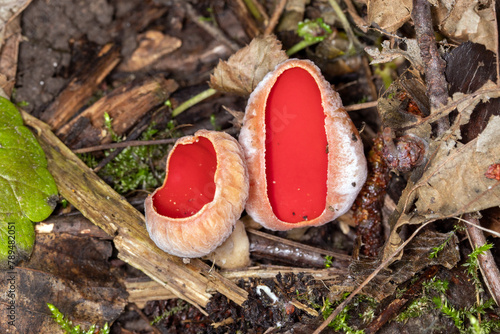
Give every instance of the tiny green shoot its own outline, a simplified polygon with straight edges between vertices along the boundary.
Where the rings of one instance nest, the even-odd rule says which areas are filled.
[[[104,120],[105,126],[113,141],[116,142],[120,142],[121,140],[121,139],[114,131],[112,126],[112,122],[113,120],[107,112],[104,112]]]
[[[332,328],[337,331],[342,331],[347,334],[362,334],[365,332],[362,330],[357,330],[349,326],[348,322],[349,318],[349,314],[348,314],[352,307],[351,305],[347,305],[332,321],[328,326]],[[325,320],[332,314],[336,306],[349,295],[349,293],[345,293],[342,298],[342,299],[333,303],[327,299],[324,302],[322,309],[322,315]]]
[[[450,232],[448,236],[444,242],[436,247],[433,247],[431,253],[430,251],[429,257],[430,259],[437,258],[438,254],[442,251],[443,251],[446,246],[451,239],[453,238],[454,234],[454,232]]]
[[[325,268],[330,268],[332,266],[333,262],[333,257],[328,255],[324,257],[326,258],[325,259],[324,264]]]
[[[158,316],[150,323],[152,326],[159,323],[160,322],[164,319],[179,312],[186,310],[189,308],[189,304],[188,304],[181,300],[180,299],[178,305],[165,312]]]
[[[332,33],[332,30],[330,26],[324,22],[322,18],[318,18],[314,20],[305,19],[307,20],[298,23],[297,32],[298,36],[302,37],[304,39],[293,46],[286,52],[288,56],[290,56],[307,47],[323,41],[326,37]]]
[[[110,328],[107,322],[101,329],[96,329],[96,325],[94,324],[86,331],[80,328],[81,325],[73,326],[73,322],[64,317],[64,316],[53,304],[47,303],[47,305],[51,312],[52,316],[55,321],[65,333],[70,334],[93,334],[97,333],[102,334],[110,334]]]
[[[221,127],[216,124],[216,118],[215,114],[211,114],[210,117],[210,122],[213,127],[215,131],[220,131],[221,129]]]
[[[480,255],[489,250],[493,247],[493,244],[487,243],[475,249],[468,257],[467,262],[463,264],[467,269],[467,273],[473,277],[477,291],[481,291],[481,283],[478,274],[479,263],[478,259],[479,255]]]

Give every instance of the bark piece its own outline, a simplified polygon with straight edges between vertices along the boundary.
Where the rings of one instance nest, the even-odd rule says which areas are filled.
[[[104,113],[107,112],[112,119],[112,126],[113,130],[116,134],[121,135],[125,133],[133,126],[149,111],[154,107],[164,102],[178,86],[174,80],[157,77],[152,77],[139,82],[133,82],[116,89],[108,95],[100,99],[75,118],[60,129],[57,133],[67,144],[74,148],[79,148],[85,146],[90,146],[111,141],[111,135],[105,131],[104,118]]]
[[[165,35],[159,31],[154,30],[150,30],[138,36],[139,41],[139,45],[129,58],[120,65],[119,70],[127,72],[133,72],[141,70],[149,66],[157,60],[179,48],[183,44],[181,40],[173,36]]]

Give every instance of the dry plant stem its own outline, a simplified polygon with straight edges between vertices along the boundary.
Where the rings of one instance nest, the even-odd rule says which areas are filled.
[[[497,266],[490,250],[488,250],[478,256],[479,266],[485,282],[489,290],[497,305],[500,305],[500,272]],[[473,250],[486,244],[486,239],[483,232],[473,225],[480,225],[479,219],[470,214],[465,214],[464,219],[473,224],[466,224],[467,234]]]
[[[433,31],[430,5],[428,0],[413,0],[412,18],[414,23],[420,52],[425,68],[425,75],[427,86],[427,94],[430,100],[431,108],[434,111],[447,104],[448,94],[447,83],[444,74],[446,64],[444,60],[440,57]],[[438,136],[445,132],[450,126],[448,117],[442,117],[437,122],[437,134]]]
[[[422,288],[422,283],[431,279],[437,274],[439,270],[439,266],[432,266],[425,271],[416,282],[410,284],[408,288],[404,294],[401,298],[396,298],[386,307],[384,309],[380,315],[375,319],[366,327],[363,329],[365,334],[370,334],[375,333],[385,324],[389,321],[393,319],[404,306],[412,299],[421,292]]]
[[[248,8],[243,0],[234,0],[229,3],[231,9],[237,17],[246,33],[249,38],[252,39],[261,34],[261,30],[258,26],[254,18],[249,12]]]
[[[377,107],[378,102],[376,101],[371,101],[373,102],[368,102],[351,105],[345,106],[344,107],[347,112],[349,112],[373,108]]]
[[[125,141],[129,141],[137,139],[148,127],[151,120],[151,115],[147,113],[146,117],[143,117],[139,123],[135,126],[127,137]],[[119,148],[110,153],[110,154],[101,161],[99,163],[94,169],[96,173],[119,155],[125,148]]]
[[[348,52],[355,52],[355,48],[361,45],[361,44],[356,37],[352,29],[348,20],[337,1],[338,0],[328,0],[329,4],[331,5],[339,19],[342,25],[348,36],[349,40],[349,45]]]
[[[350,14],[357,27],[365,33],[367,33],[368,29],[368,25],[364,19],[358,15],[357,11],[351,0],[344,0],[345,5],[346,3],[348,13]]]
[[[275,9],[264,32],[264,35],[268,35],[271,34],[278,23],[281,16],[284,10],[287,0],[280,0]]]
[[[215,39],[229,47],[231,50],[236,51],[241,48],[235,43],[228,39],[220,29],[202,20],[201,16],[197,14],[195,9],[188,2],[180,1],[181,4],[184,4],[188,15],[193,22],[197,25],[203,29]]]
[[[202,307],[206,306],[211,296],[208,289],[219,291],[240,306],[247,298],[247,292],[216,272],[212,271],[208,265],[197,259],[191,260],[189,264],[184,264],[181,258],[169,255],[156,247],[146,231],[144,216],[96,175],[63,144],[50,130],[48,125],[23,111],[22,113],[26,125],[32,128],[47,157],[49,171],[54,177],[60,194],[72,204],[87,218],[93,223],[101,228],[108,234],[114,237],[113,241],[119,253],[119,258],[142,271],[147,275],[180,298],[189,302],[206,314]]]
[[[412,125],[408,127],[394,128],[392,129],[395,130],[404,131],[427,124],[430,124],[442,117],[448,116],[451,112],[455,110],[459,105],[463,104],[468,106],[476,101],[481,99],[485,96],[491,96],[495,95],[496,98],[500,92],[500,88],[493,89],[483,89],[467,95],[455,101],[441,107],[429,116],[422,118]]]
[[[318,334],[327,327],[329,323],[333,321],[338,314],[345,308],[347,304],[351,302],[354,297],[382,270],[391,262],[393,258],[399,254],[406,246],[423,228],[435,220],[431,220],[421,225],[405,242],[404,242],[389,256],[356,288],[342,303],[338,305],[334,311],[312,334]]]
[[[152,140],[146,141],[136,140],[132,140],[123,142],[106,144],[89,147],[73,150],[73,153],[78,154],[88,153],[92,152],[105,150],[112,149],[117,149],[121,148],[143,146],[156,145],[173,144],[178,138],[168,138],[166,139]]]
[[[269,18],[265,10],[261,4],[258,1],[254,0],[243,0],[244,3],[247,8],[255,19],[260,23],[267,24]]]

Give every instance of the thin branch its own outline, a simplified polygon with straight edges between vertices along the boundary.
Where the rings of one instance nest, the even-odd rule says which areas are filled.
[[[356,47],[362,46],[361,45],[361,44],[355,35],[348,20],[337,1],[338,0],[328,0],[328,1],[330,5],[334,10],[342,25],[349,39],[349,53],[351,52],[355,52]]]
[[[378,103],[378,101],[371,101],[373,102],[368,102],[355,104],[346,106],[344,106],[344,109],[349,112],[351,111],[355,111],[367,109],[377,107]]]
[[[116,143],[112,143],[83,148],[73,150],[73,153],[80,154],[104,150],[121,148],[141,146],[157,145],[168,144],[174,143],[178,138],[167,138],[169,139],[150,140],[146,141],[138,140],[134,140]]]
[[[365,33],[367,33],[369,25],[367,23],[363,18],[359,16],[356,9],[351,0],[344,0],[345,5],[346,3],[348,13],[350,14],[357,27]]]
[[[425,77],[427,85],[427,94],[430,100],[431,110],[434,111],[447,104],[448,94],[447,83],[444,74],[446,63],[440,56],[437,46],[432,25],[431,9],[428,0],[413,0],[412,18],[415,26],[417,41],[420,49],[420,53],[425,67]],[[437,134],[438,136],[445,132],[449,127],[449,118],[443,117],[437,121]]]
[[[493,255],[489,249],[478,256],[479,266],[485,282],[489,290],[497,305],[500,305],[500,272],[496,264]],[[467,227],[466,227],[469,240],[473,249],[486,245],[486,239],[482,231],[478,228],[480,224],[478,218],[474,217],[470,214],[465,214],[466,219],[461,221],[468,221]]]
[[[266,27],[263,35],[267,35],[271,34],[278,23],[279,19],[281,16],[284,10],[287,0],[280,0],[275,9],[269,21],[269,23]]]
[[[241,48],[235,43],[228,39],[220,29],[202,20],[201,16],[197,13],[195,9],[187,2],[182,1],[179,3],[183,3],[186,9],[188,15],[193,22],[197,25],[203,29],[215,39],[229,47],[231,50],[236,51]]]
[[[340,304],[336,308],[332,314],[312,333],[315,334],[319,334],[324,329],[332,322],[335,318],[352,300],[373,278],[391,262],[393,258],[399,254],[410,241],[414,239],[417,234],[426,226],[436,220],[431,220],[421,225],[405,242],[404,242],[373,271],[346,299]]]
[[[264,9],[260,4],[258,1],[248,0],[243,0],[244,3],[249,11],[252,15],[259,23],[263,23],[265,24],[267,23],[269,19]]]

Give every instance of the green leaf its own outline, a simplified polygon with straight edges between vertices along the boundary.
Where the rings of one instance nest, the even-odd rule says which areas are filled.
[[[0,269],[12,269],[20,260],[27,259],[31,253],[35,238],[33,223],[46,219],[52,212],[55,206],[58,192],[54,180],[47,169],[47,162],[42,149],[29,129],[24,126],[22,118],[15,106],[7,99],[0,97]]]

